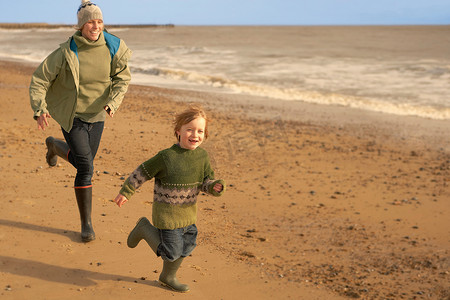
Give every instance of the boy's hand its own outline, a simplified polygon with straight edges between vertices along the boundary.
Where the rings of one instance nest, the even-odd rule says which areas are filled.
[[[115,203],[120,207],[128,201],[128,199],[124,196],[119,193],[114,200]]]
[[[223,189],[223,185],[219,183],[216,183],[213,188],[216,192],[220,193]]]

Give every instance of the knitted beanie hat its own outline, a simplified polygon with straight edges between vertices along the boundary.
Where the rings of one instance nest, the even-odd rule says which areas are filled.
[[[103,20],[102,12],[99,7],[95,4],[88,0],[82,0],[77,12],[78,24],[77,24],[80,29],[84,24],[90,20],[99,19]]]

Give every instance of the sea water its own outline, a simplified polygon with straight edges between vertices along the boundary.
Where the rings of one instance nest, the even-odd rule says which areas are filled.
[[[450,69],[450,26],[227,26],[158,26],[154,27],[138,27],[110,28],[109,32],[122,38],[133,52],[130,64],[132,72],[132,83],[136,84],[224,93],[234,93],[264,97],[277,101],[293,101],[314,103],[324,105],[336,105],[399,115],[409,115],[441,120],[450,119],[450,99],[449,95]],[[27,29],[0,29],[0,59],[23,61],[37,65],[61,43],[66,41],[75,31],[69,28],[49,29]]]

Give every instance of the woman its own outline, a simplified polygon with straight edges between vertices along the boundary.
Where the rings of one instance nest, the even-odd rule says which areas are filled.
[[[74,186],[81,222],[81,237],[83,242],[88,242],[95,239],[95,234],[91,223],[92,200],[92,177],[94,169],[93,163],[102,135],[106,115],[112,117],[119,107],[127,90],[129,82],[131,78],[128,63],[131,53],[124,42],[118,38],[104,31],[103,17],[100,8],[90,1],[83,0],[77,12],[78,24],[78,30],[64,43],[47,57],[36,70],[33,75],[30,86],[30,101],[39,129],[45,130],[49,123],[48,119],[52,118],[58,122],[61,127],[66,142],[50,137],[46,139],[47,152],[46,159],[49,166],[55,166],[57,162],[57,156],[61,157],[71,163],[77,170]]]

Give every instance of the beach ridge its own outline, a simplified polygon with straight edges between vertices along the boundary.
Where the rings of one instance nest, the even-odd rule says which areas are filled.
[[[0,180],[5,188],[3,208],[0,214],[0,276],[4,285],[0,295],[6,299],[28,299],[37,296],[47,299],[78,299],[82,296],[89,299],[115,299],[171,296],[175,299],[337,299],[360,298],[366,299],[405,298],[447,299],[450,295],[449,274],[449,242],[450,157],[447,122],[394,117],[305,104],[292,111],[290,106],[240,95],[227,95],[132,85],[115,117],[106,121],[104,135],[97,155],[93,186],[93,220],[97,236],[95,243],[83,244],[79,239],[79,222],[73,195],[74,168],[62,160],[53,169],[46,165],[44,140],[49,135],[62,138],[61,128],[52,119],[47,131],[38,131],[29,104],[28,87],[34,67],[12,62],[0,61],[0,90],[2,97],[0,109],[4,113],[0,121]],[[198,246],[179,271],[178,276],[192,288],[190,294],[180,295],[160,287],[157,281],[161,268],[160,261],[144,243],[131,250],[126,245],[127,236],[138,218],[151,215],[152,183],[145,185],[125,207],[119,209],[112,201],[124,180],[138,164],[174,143],[171,124],[174,114],[184,109],[191,102],[202,104],[211,117],[210,136],[202,146],[209,152],[216,177],[227,181],[227,193],[217,200],[203,195],[199,197]]]

